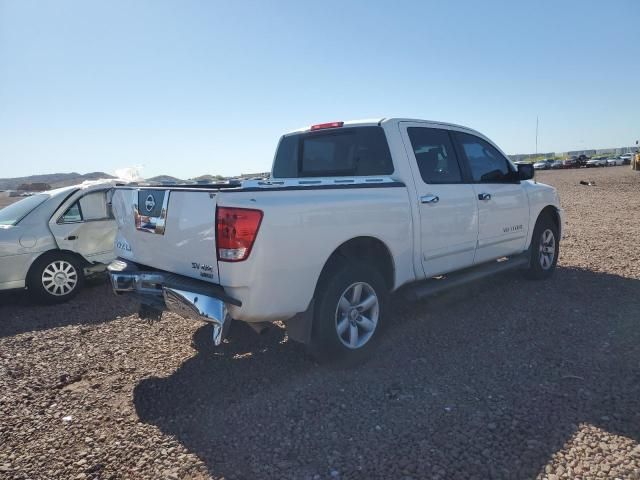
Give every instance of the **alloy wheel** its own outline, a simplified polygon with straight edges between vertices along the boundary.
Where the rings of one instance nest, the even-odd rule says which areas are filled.
[[[554,232],[550,229],[546,229],[542,234],[540,239],[539,250],[539,261],[541,266],[543,270],[547,270],[551,268],[553,264],[555,256],[555,252],[556,242]]]
[[[380,311],[380,303],[375,291],[367,282],[356,282],[348,287],[342,294],[339,299],[335,315],[335,323],[338,336],[342,344],[348,348],[353,349],[361,348],[370,340],[374,333],[378,323]]]

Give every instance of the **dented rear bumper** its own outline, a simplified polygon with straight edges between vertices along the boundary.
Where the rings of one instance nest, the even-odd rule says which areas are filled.
[[[242,306],[241,302],[228,296],[222,286],[162,271],[144,270],[137,265],[118,258],[108,266],[108,270],[113,290],[117,294],[131,293],[137,295],[141,302],[160,309],[166,309],[183,317],[207,322],[212,324],[214,329],[213,339],[216,346],[221,343],[223,333],[231,320],[228,311],[228,305]]]

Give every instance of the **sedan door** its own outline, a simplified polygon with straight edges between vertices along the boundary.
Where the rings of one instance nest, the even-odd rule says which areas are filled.
[[[455,132],[458,150],[464,156],[472,178],[474,192],[478,208],[478,237],[474,265],[525,251],[529,221],[529,206],[528,197],[514,167],[498,149],[482,138],[468,133]]]
[[[93,190],[83,195],[77,199],[61,213],[57,211],[48,223],[55,238],[59,248],[76,252],[80,254],[86,259],[91,262],[107,263],[114,258],[114,244],[117,227],[109,205],[110,190]]]
[[[472,266],[478,233],[478,209],[472,184],[467,183],[448,130],[437,128],[429,128],[420,123],[403,122],[400,126],[403,140],[415,181],[419,214],[420,244],[423,268],[427,278]]]

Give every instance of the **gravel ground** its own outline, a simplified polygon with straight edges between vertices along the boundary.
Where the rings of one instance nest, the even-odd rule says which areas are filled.
[[[9,205],[21,199],[21,197],[10,197],[4,192],[0,192],[0,209]]]
[[[135,304],[113,298],[104,282],[91,285],[72,302],[58,307],[35,307],[16,294],[0,296],[0,479],[119,479],[300,478],[304,479],[437,478],[607,478],[640,479],[640,176],[626,167],[602,169],[541,172],[538,179],[558,187],[568,216],[559,267],[551,281],[528,283],[515,272],[411,305],[396,296],[389,327],[377,356],[359,368],[343,371],[318,366],[277,327],[260,337],[241,324],[232,328],[229,341],[217,350],[210,345],[211,328],[167,314],[152,326],[137,318]],[[579,180],[595,180],[596,186],[579,186]]]

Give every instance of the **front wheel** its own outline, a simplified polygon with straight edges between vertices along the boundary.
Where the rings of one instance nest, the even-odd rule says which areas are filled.
[[[559,253],[559,233],[558,228],[553,221],[547,214],[538,219],[533,234],[529,251],[530,258],[529,262],[529,266],[525,273],[528,278],[536,280],[545,279],[552,275],[556,267]]]
[[[27,279],[27,285],[29,292],[38,302],[50,304],[65,302],[75,296],[84,283],[83,270],[78,260],[72,255],[61,252],[53,252],[40,257],[32,266]]]
[[[381,274],[375,269],[366,264],[352,263],[347,261],[347,263],[333,270],[322,279],[317,291],[310,348],[314,356],[324,362],[356,363],[364,359],[374,347],[379,336],[388,294],[388,289]]]

